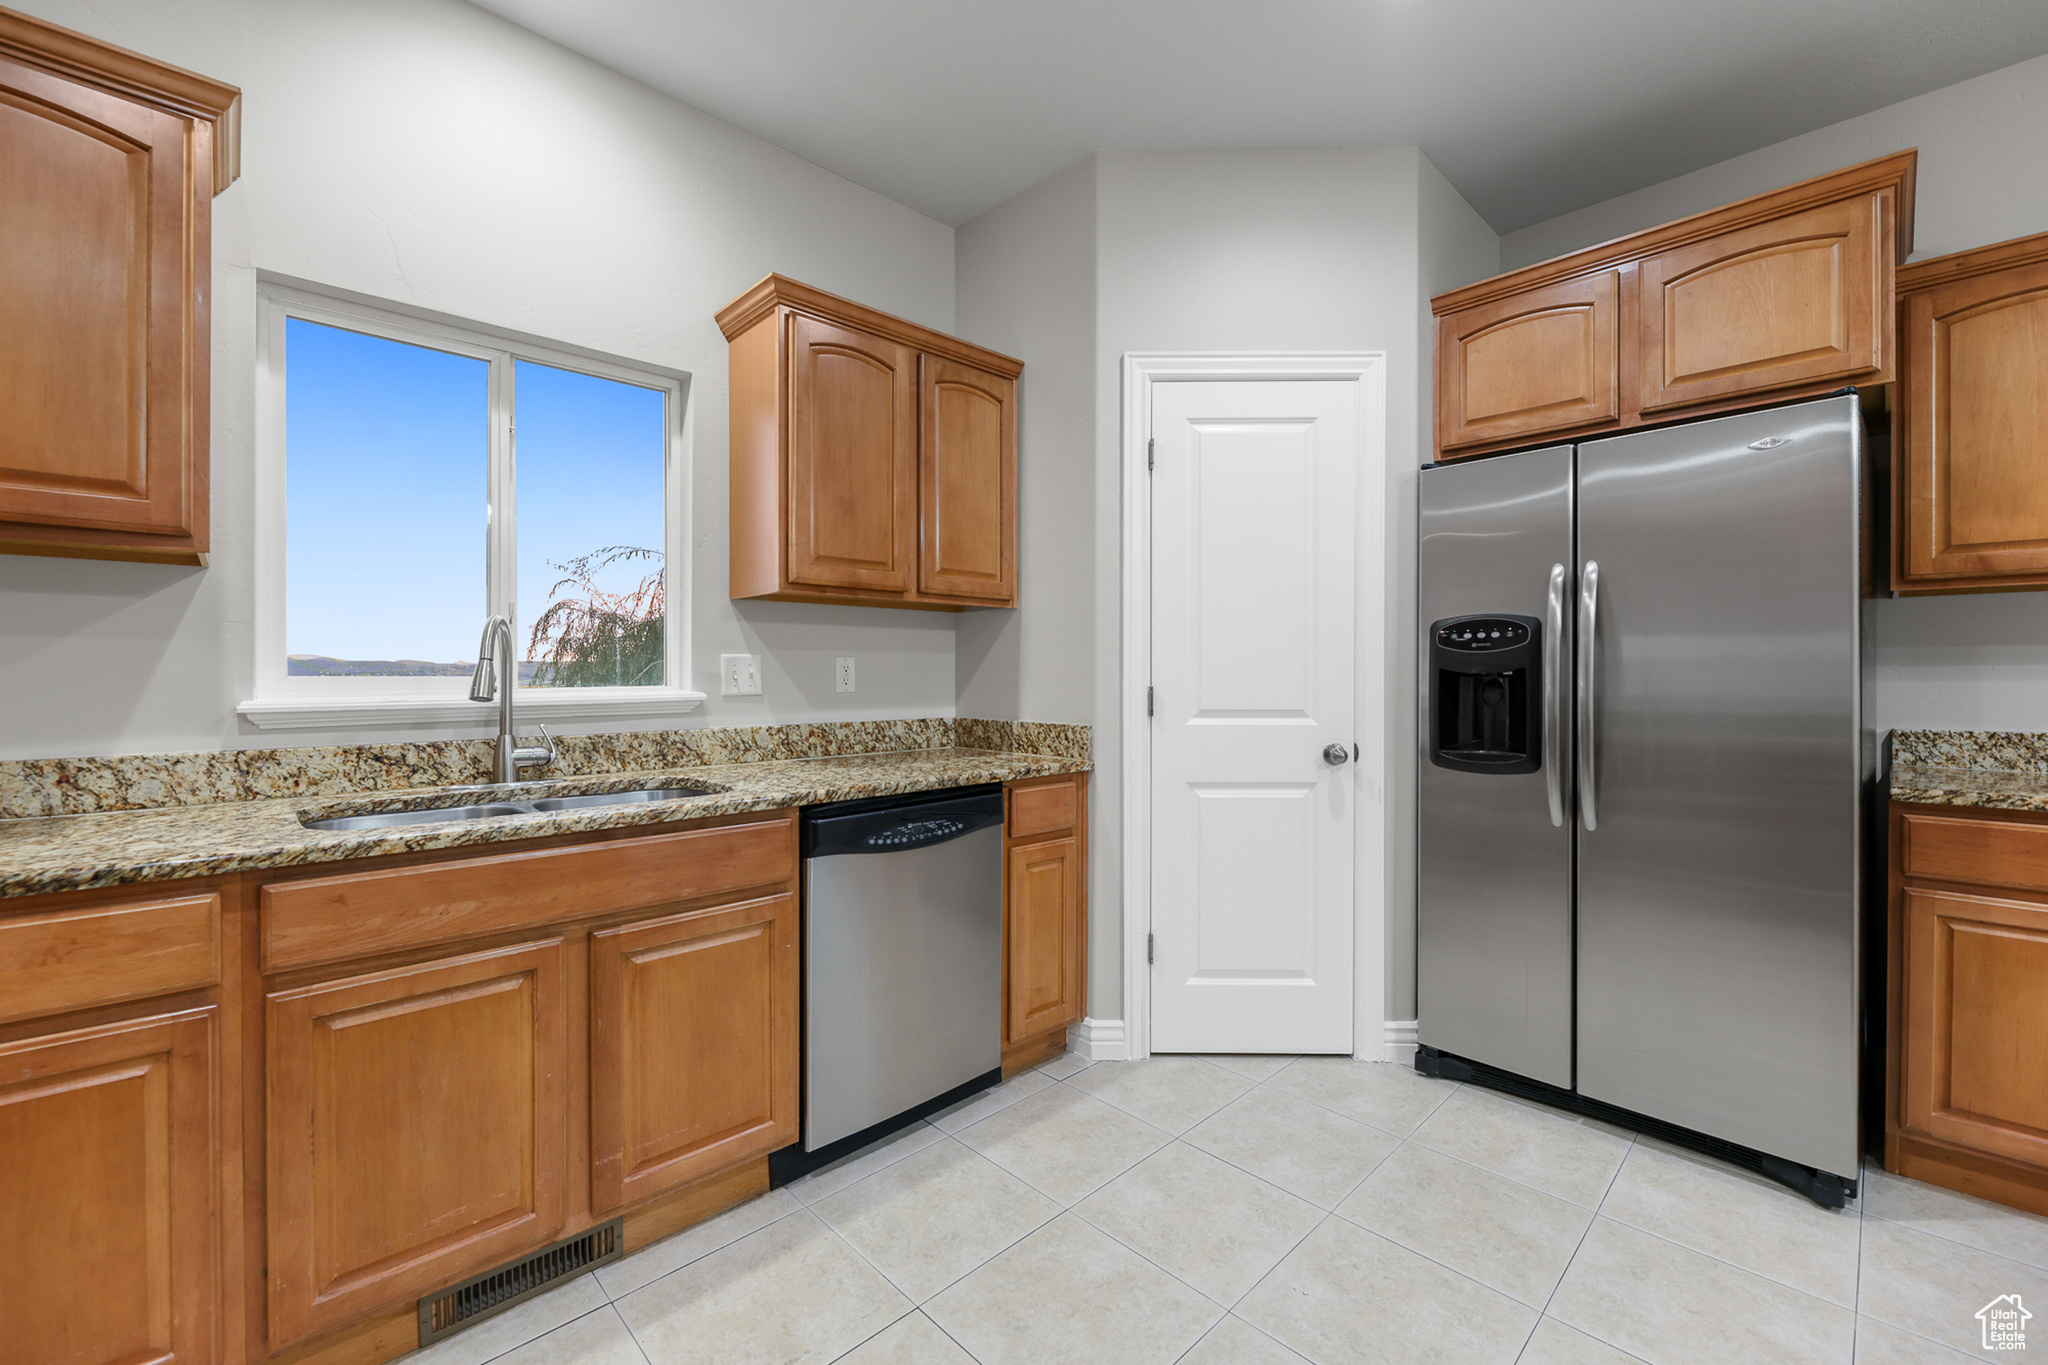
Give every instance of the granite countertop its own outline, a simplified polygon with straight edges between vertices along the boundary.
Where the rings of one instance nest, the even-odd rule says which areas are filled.
[[[2048,734],[2021,732],[1894,730],[1891,735],[1891,766],[1888,777],[1890,800],[1907,803],[1995,809],[2048,811]]]
[[[1907,803],[2033,811],[2048,811],[2048,772],[2015,771],[1894,764],[1890,774],[1890,800]]]
[[[685,786],[712,788],[710,794],[678,800],[372,830],[327,832],[305,828],[300,819],[418,808],[449,799],[448,787],[426,787],[333,797],[291,797],[0,820],[0,898],[286,867],[557,835],[1087,771],[1093,766],[1086,758],[965,748],[930,749],[665,768],[535,782],[465,794],[475,801],[527,799],[644,787]]]

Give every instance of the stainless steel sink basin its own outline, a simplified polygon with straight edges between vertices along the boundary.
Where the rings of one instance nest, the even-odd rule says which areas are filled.
[[[709,789],[680,787],[672,788],[638,789],[616,792],[539,799],[526,803],[532,810],[546,812],[657,801],[677,800],[707,794]]]
[[[350,831],[424,824],[454,822],[681,799],[709,794],[715,789],[688,787],[662,787],[526,800],[475,804],[469,803],[432,806],[385,812],[301,820],[306,827],[326,831]]]

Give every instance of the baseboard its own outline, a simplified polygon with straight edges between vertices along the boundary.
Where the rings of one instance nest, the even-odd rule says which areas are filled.
[[[1384,1024],[1383,1056],[1386,1061],[1412,1066],[1419,1043],[1419,1022],[1415,1020],[1387,1020]]]
[[[1128,1038],[1125,1023],[1122,1019],[1104,1019],[1086,1018],[1079,1023],[1071,1026],[1067,1033],[1069,1051],[1089,1061],[1125,1060],[1129,1058]]]

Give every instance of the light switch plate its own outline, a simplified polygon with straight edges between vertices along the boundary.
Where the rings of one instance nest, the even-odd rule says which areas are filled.
[[[744,654],[723,654],[721,658],[721,696],[756,696],[761,694],[760,667],[760,656]]]
[[[855,693],[855,658],[842,656],[835,660],[835,691],[842,693]]]

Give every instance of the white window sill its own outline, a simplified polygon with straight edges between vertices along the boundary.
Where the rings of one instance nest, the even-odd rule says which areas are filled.
[[[476,703],[463,696],[310,696],[252,699],[238,704],[237,712],[258,728],[268,730],[321,730],[385,728],[395,725],[474,725],[496,727],[497,703]],[[516,713],[522,727],[530,723],[649,722],[680,718],[700,708],[707,697],[703,693],[664,688],[626,689],[522,689],[516,696]]]

